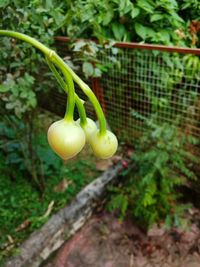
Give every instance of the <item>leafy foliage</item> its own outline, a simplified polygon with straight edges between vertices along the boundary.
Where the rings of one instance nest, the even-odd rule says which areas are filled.
[[[117,48],[113,46],[113,42],[109,42],[104,44],[97,44],[96,42],[89,40],[82,40],[82,39],[71,43],[70,47],[71,51],[70,56],[71,61],[76,65],[76,72],[78,68],[78,70],[82,72],[80,73],[85,76],[87,79],[91,77],[97,78],[102,77],[102,75],[115,67],[118,63],[117,59],[115,56],[118,52]],[[112,56],[108,56],[110,51],[112,52]],[[101,58],[105,58],[105,60],[103,61],[99,59]]]
[[[14,110],[14,112],[17,117],[21,117],[24,112],[30,111],[34,108],[35,108],[37,103],[36,96],[35,92],[32,90],[32,86],[34,82],[34,78],[27,73],[25,73],[23,77],[19,77],[15,80],[13,76],[10,74],[7,75],[7,78],[4,83],[0,85],[0,91],[1,99],[6,103],[4,107],[8,110]]]
[[[191,20],[198,20],[200,8],[198,1],[189,1],[185,0],[181,1],[159,0],[154,1],[150,0],[139,0],[135,1],[127,0],[122,1],[114,0],[110,1],[102,0],[95,1],[89,0],[79,0],[77,1],[71,1],[70,9],[68,10],[65,21],[68,23],[66,28],[68,35],[76,38],[81,37],[89,38],[94,37],[101,41],[108,39],[112,39],[120,41],[143,41],[153,43],[162,43],[168,45],[172,44],[177,45],[190,45],[192,37],[191,31],[187,27]],[[196,12],[192,11],[195,6]],[[80,24],[83,27],[79,27]]]
[[[45,181],[47,177],[52,175],[59,171],[63,165],[59,158],[53,153],[48,144],[46,136],[44,134],[44,128],[42,125],[42,120],[45,119],[47,120],[47,115],[43,116],[39,119],[32,121],[32,117],[28,113],[26,119],[29,123],[25,124],[23,121],[12,115],[5,115],[4,121],[0,123],[0,140],[1,155],[5,157],[5,162],[8,167],[7,174],[11,177],[15,177],[16,171],[28,177],[30,181],[32,180],[40,191],[43,192],[46,185]],[[38,114],[33,116],[38,118]]]
[[[38,91],[47,91],[56,84],[51,80],[51,76],[43,82],[44,78],[41,74],[43,72],[40,66],[43,60],[39,52],[28,44],[9,38],[0,38],[1,51],[0,56],[1,65],[0,68],[0,108],[1,114],[5,114],[2,118],[0,128],[1,141],[0,144],[7,164],[13,167],[8,170],[8,175],[13,176],[12,170],[17,169],[23,174],[28,176],[30,181],[35,183],[40,192],[44,190],[45,183],[44,180],[54,170],[59,169],[62,164],[49,149],[46,140],[41,140],[41,133],[38,118],[40,111],[36,111],[38,107],[37,98]],[[28,4],[23,1],[8,1],[1,2],[0,7],[0,28],[19,31],[34,37],[47,45],[52,45],[54,33],[58,27],[59,28],[62,23],[64,16],[62,13],[62,2],[49,0],[44,2],[38,1],[30,1]],[[53,162],[49,162],[51,158]]]
[[[197,178],[193,172],[192,169],[193,164],[198,162],[197,158],[190,153],[185,151],[186,144],[191,142],[196,144],[197,140],[192,137],[181,134],[175,126],[165,123],[157,125],[152,120],[148,122],[149,129],[139,141],[135,149],[132,159],[136,169],[129,171],[127,182],[122,186],[118,188],[111,188],[111,192],[113,192],[113,196],[109,205],[109,210],[119,209],[122,219],[128,211],[136,218],[140,221],[145,223],[149,227],[153,224],[164,220],[169,226],[180,226],[182,222],[181,219],[182,212],[184,211],[184,205],[178,203],[178,199],[180,199],[181,195],[177,188],[185,184],[190,180],[194,180]]]
[[[6,92],[10,99],[9,94],[21,97],[25,100],[33,102],[27,106],[27,110],[29,110],[31,105],[34,110],[36,104],[36,99],[33,101],[33,95],[40,90],[42,90],[42,85],[36,81],[35,77],[38,73],[39,65],[42,60],[41,55],[32,47],[28,44],[19,42],[8,38],[0,38],[1,51],[0,56],[1,65],[0,70],[0,81],[2,83],[0,92]],[[52,1],[46,1],[44,5],[38,1],[30,1],[28,5],[20,1],[3,1],[0,11],[0,28],[4,29],[15,30],[28,34],[33,37],[48,45],[52,44],[53,40],[54,32],[59,26],[63,18],[61,6],[60,4],[54,1],[56,6],[54,6]],[[25,87],[27,87],[27,90],[32,91],[32,96],[26,96]],[[22,113],[26,111],[25,105],[22,108]],[[15,105],[10,105],[9,106],[10,110],[12,106],[15,110]],[[14,86],[13,92],[9,89]],[[8,102],[9,98],[4,100]],[[37,87],[35,83],[35,82],[37,82]]]

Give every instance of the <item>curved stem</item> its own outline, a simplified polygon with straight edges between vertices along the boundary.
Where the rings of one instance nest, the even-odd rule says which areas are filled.
[[[46,55],[44,56],[48,56],[52,62],[54,62],[57,67],[60,68],[64,75],[67,80],[70,76],[70,79],[72,76],[73,79],[80,87],[87,96],[93,105],[97,115],[99,122],[100,130],[100,134],[104,134],[106,131],[106,122],[103,111],[96,97],[90,88],[82,81],[66,63],[52,50],[51,50],[35,39],[24,34],[19,33],[17,32],[4,30],[0,30],[0,35],[3,35],[16,38],[24,41],[29,43],[40,50],[41,51]],[[72,95],[72,84],[70,81],[70,86],[69,91],[71,91],[69,95],[70,105],[69,109],[72,108],[72,104],[74,100],[74,92]]]
[[[57,66],[62,72],[65,78],[66,82],[68,86],[68,98],[67,109],[64,118],[65,120],[72,121],[73,119],[74,110],[75,102],[75,94],[74,85],[72,77],[67,70],[66,70],[64,61],[58,56],[57,56],[58,58],[55,63]],[[50,60],[52,59],[53,55],[55,55],[57,54],[53,51],[50,52],[48,56]]]
[[[95,95],[86,83],[81,80],[78,75],[76,75],[72,69],[66,64],[65,65],[65,66],[67,70],[71,75],[72,76],[74,81],[79,85],[82,90],[87,96],[93,105],[99,121],[100,133],[102,135],[106,133],[106,120],[103,111],[99,102]],[[53,53],[51,58],[52,62],[53,62],[56,64],[62,60],[56,53]]]
[[[46,58],[45,58],[48,65],[50,69],[54,75],[57,81],[66,93],[68,94],[68,86],[64,81],[54,65],[49,59],[47,56]]]
[[[46,57],[46,60],[49,67],[52,72],[60,85],[67,94],[68,94],[68,86],[64,81],[59,73],[52,62],[50,61],[48,57]],[[80,118],[80,123],[82,126],[87,123],[86,116],[86,114],[85,109],[83,104],[83,100],[79,98],[77,94],[75,92],[75,102],[78,109],[79,114]]]
[[[13,37],[29,43],[41,51],[46,55],[48,55],[49,54],[51,50],[47,47],[35,39],[29,36],[18,32],[5,30],[0,30],[0,35],[8,36],[9,37]]]

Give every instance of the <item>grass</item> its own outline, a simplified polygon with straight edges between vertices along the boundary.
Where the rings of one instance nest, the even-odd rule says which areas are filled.
[[[42,226],[48,219],[51,214],[54,213],[63,207],[87,184],[97,177],[98,175],[95,164],[95,159],[87,148],[77,157],[69,161],[62,166],[62,170],[56,174],[47,177],[45,183],[45,189],[42,195],[34,186],[27,177],[23,176],[20,172],[16,171],[16,177],[12,178],[5,174],[9,166],[5,166],[5,160],[3,156],[0,156],[0,170],[1,174],[0,179],[0,254],[0,265],[4,261],[5,257],[12,255],[18,252],[17,249],[18,245],[22,243],[32,232]]]

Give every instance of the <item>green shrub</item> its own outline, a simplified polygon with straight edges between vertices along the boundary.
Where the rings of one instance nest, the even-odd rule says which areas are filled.
[[[127,212],[131,213],[137,219],[149,227],[154,223],[165,221],[168,226],[180,226],[182,222],[181,217],[186,206],[178,202],[181,196],[179,189],[179,187],[187,184],[191,180],[195,180],[196,177],[192,170],[192,164],[198,162],[193,155],[185,150],[187,144],[190,143],[196,144],[197,140],[192,137],[184,135],[177,127],[166,123],[159,125],[155,125],[152,121],[148,122],[150,127],[139,141],[134,151],[132,158],[132,163],[134,164],[135,168],[128,173],[127,181],[118,188],[111,188],[111,192],[114,193],[108,206],[110,210],[119,209],[121,218],[124,218]]]
[[[37,93],[42,90],[48,94],[49,89],[53,87],[56,88],[55,84],[46,70],[40,68],[44,64],[39,52],[28,44],[9,38],[0,38],[0,44],[1,48],[0,57],[1,64],[0,69],[0,112],[5,115],[1,117],[0,132],[1,139],[0,143],[1,149],[1,153],[9,167],[6,174],[13,176],[12,170],[17,170],[35,184],[40,191],[44,190],[45,183],[44,181],[46,176],[55,169],[59,169],[62,164],[51,151],[43,135],[43,140],[41,140],[41,132],[38,128],[38,117],[41,111],[38,108]],[[39,1],[12,1],[7,0],[0,3],[0,28],[18,31],[27,34],[38,39],[48,45],[52,44],[55,31],[60,25],[64,17],[62,14],[62,4],[57,1],[47,1],[43,2]],[[46,80],[45,76],[49,77]]]
[[[47,177],[52,175],[58,173],[61,168],[63,164],[59,158],[51,149],[48,144],[46,136],[46,130],[43,124],[42,127],[43,120],[48,120],[47,114],[41,118],[38,111],[34,116],[36,120],[32,121],[33,116],[26,114],[23,121],[13,115],[5,115],[3,120],[0,124],[0,154],[5,160],[5,165],[8,167],[6,172],[9,177],[15,177],[17,171],[19,175],[23,175],[30,181],[34,182],[38,189],[43,193],[46,183],[45,181]]]
[[[143,41],[153,43],[160,43],[168,45],[179,45],[183,46],[188,45],[195,45],[192,42],[192,35],[188,27],[188,26],[192,20],[198,20],[200,8],[198,1],[192,1],[186,0],[180,1],[172,0],[139,0],[135,1],[127,0],[122,1],[114,0],[110,1],[104,0],[92,1],[94,0],[80,0],[76,1],[68,1],[71,5],[67,12],[66,19],[67,25],[65,25],[66,31],[68,35],[74,38],[81,37],[88,38],[95,37],[102,41],[106,39],[113,39],[119,41]],[[196,40],[196,45],[199,43]]]

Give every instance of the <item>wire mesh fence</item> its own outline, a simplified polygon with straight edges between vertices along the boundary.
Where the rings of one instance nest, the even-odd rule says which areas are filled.
[[[150,120],[157,124],[164,122],[177,125],[186,132],[198,137],[200,136],[200,62],[198,56],[164,52],[125,48],[118,53],[117,58],[119,62],[119,67],[114,67],[106,74],[101,77],[101,84],[104,90],[104,100],[106,107],[107,117],[111,126],[122,138],[129,139],[141,133],[146,130],[146,126]],[[102,62],[106,62],[107,58],[101,58]]]
[[[150,46],[151,50],[149,50],[144,47],[127,47],[123,44],[124,48],[118,48],[118,52],[113,55],[111,49],[99,57],[101,64],[106,65],[112,57],[115,57],[115,64],[99,79],[93,79],[89,82],[100,101],[104,109],[109,124],[111,128],[118,136],[122,140],[131,142],[134,137],[139,135],[145,131],[149,122],[156,124],[167,123],[177,125],[183,131],[196,137],[200,137],[200,61],[199,57],[200,51],[196,49],[196,51],[188,49],[185,55],[181,49],[171,49],[167,52]],[[66,42],[59,41],[59,49],[62,55],[67,55],[70,51],[67,52]],[[90,117],[94,115],[93,110],[89,106],[89,110]]]

